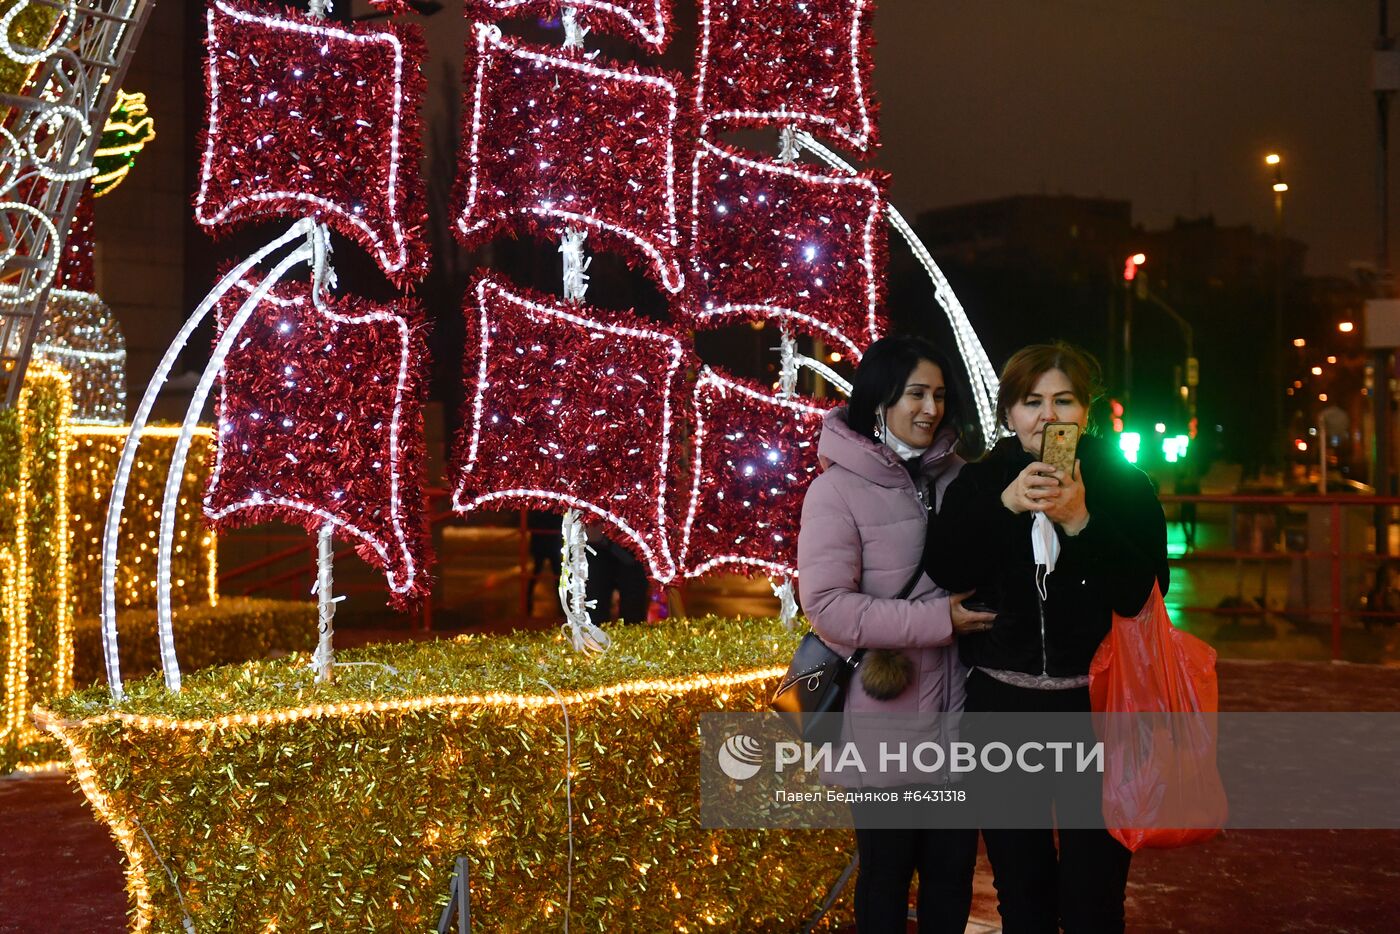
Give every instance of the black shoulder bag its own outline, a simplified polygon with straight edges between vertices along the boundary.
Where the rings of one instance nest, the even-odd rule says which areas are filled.
[[[782,715],[794,733],[807,742],[816,745],[835,741],[839,736],[843,711],[852,678],[865,653],[865,648],[857,649],[851,657],[845,658],[835,652],[814,632],[809,631],[800,642],[789,668],[769,706]],[[923,573],[922,558],[913,575],[894,599],[907,599]]]

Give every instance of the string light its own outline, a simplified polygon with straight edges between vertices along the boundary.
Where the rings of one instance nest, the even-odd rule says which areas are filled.
[[[769,318],[816,333],[842,347],[858,363],[863,347],[882,336],[888,324],[882,308],[884,276],[876,272],[884,267],[887,255],[882,189],[888,176],[871,173],[832,175],[743,157],[730,149],[700,139],[692,165],[691,251],[697,301],[691,313],[700,324],[728,318]]]
[[[72,379],[75,422],[119,424],[125,421],[127,352],[119,324],[111,310],[99,296],[90,292],[53,288],[49,295],[47,312],[32,351],[34,360],[47,360],[64,369]],[[0,294],[10,287],[0,286]]]
[[[123,696],[116,624],[116,593],[115,580],[118,562],[118,538],[127,489],[139,444],[157,398],[191,336],[219,301],[260,263],[270,255],[297,239],[309,237],[316,226],[312,220],[305,219],[296,222],[288,231],[243,260],[226,273],[185,322],[160,360],[134,414],[113,482],[103,536],[102,637],[109,690],[117,700]],[[195,425],[183,426],[179,435],[193,435]]]
[[[724,377],[705,366],[696,384],[693,402],[695,425],[691,496],[682,534],[681,559],[685,577],[697,578],[717,568],[731,566],[747,573],[760,570],[770,575],[796,577],[796,543],[801,500],[818,471],[817,441],[825,408],[767,393],[752,384]]]
[[[689,358],[681,341],[672,332],[646,327],[631,315],[609,314],[580,305],[557,305],[540,296],[521,293],[485,276],[475,284],[474,335],[479,351],[474,372],[470,373],[463,420],[467,427],[465,458],[455,470],[454,510],[464,513],[489,503],[578,508],[612,525],[638,547],[654,581],[671,581],[677,570],[667,533],[667,478],[671,470],[672,399]]]
[[[683,289],[675,188],[675,152],[679,115],[677,87],[671,77],[630,67],[604,68],[575,58],[532,51],[505,39],[496,26],[477,22],[471,113],[459,173],[460,192],[456,231],[466,247],[477,245],[514,216],[539,235],[557,235],[550,219],[589,229],[604,239],[627,249],[637,248],[651,260],[650,271],[665,290],[675,294]]]
[[[99,613],[101,602],[101,527],[126,432],[125,427],[74,424],[69,476],[74,611],[78,617]],[[159,501],[171,449],[180,432],[178,426],[156,426],[146,428],[130,479],[136,508],[125,511],[121,519],[120,551],[146,561],[127,560],[119,565],[115,582],[118,605],[124,609],[154,607],[156,582],[153,547],[158,535]],[[176,526],[176,544],[172,558],[172,601],[177,605],[218,604],[217,536],[205,521],[200,505],[213,465],[215,443],[213,429],[201,426],[195,431]]]
[[[424,56],[419,32],[405,25],[337,27],[315,19],[253,14],[222,0],[212,0],[207,15],[209,121],[194,214],[201,225],[216,227],[272,216],[312,214],[372,251],[385,274],[402,283],[419,279],[427,272],[427,252],[420,235],[426,220],[421,180],[416,169],[421,159],[416,115],[425,85],[417,64]],[[284,136],[287,125],[298,127],[294,139]],[[268,81],[276,74],[291,75],[287,81]],[[313,66],[315,80],[303,79]],[[387,127],[381,110],[388,105]]]
[[[861,153],[878,145],[874,103],[870,94],[874,37],[868,0],[805,0],[791,4],[774,4],[765,0],[701,0],[695,105],[702,122],[701,135],[708,135],[712,125],[747,126],[794,125],[829,131]],[[721,80],[710,82],[711,72],[724,76]]]
[[[505,930],[533,930],[552,904],[557,919],[566,909],[564,779],[574,784],[575,830],[588,858],[578,861],[576,884],[605,897],[574,903],[574,922],[600,930],[628,930],[644,908],[654,930],[690,922],[696,906],[730,899],[738,908],[712,907],[736,931],[799,925],[849,860],[849,831],[769,831],[758,849],[751,836],[698,826],[699,773],[690,754],[700,714],[762,709],[798,639],[771,619],[673,621],[666,627],[615,627],[616,652],[581,662],[556,634],[479,637],[357,650],[369,666],[350,668],[332,684],[315,684],[305,656],[200,672],[178,696],[149,681],[133,687],[130,701],[113,706],[97,688],[44,706],[37,718],[74,753],[74,777],[126,852],[134,923],[152,929],[181,929],[180,893],[198,930],[235,926],[305,931],[331,911],[341,925],[370,930],[429,929],[441,911],[447,873],[458,854],[473,861],[473,907]],[[655,886],[677,886],[689,897],[657,904]],[[566,756],[563,714],[570,718],[575,756]],[[167,801],[171,787],[181,789],[178,808]],[[541,679],[558,686],[558,696],[538,686]],[[187,827],[203,825],[212,832],[190,835]],[[438,803],[424,810],[423,793]]]
[[[0,17],[0,56],[22,64],[37,64],[48,58],[67,44],[72,37],[77,25],[76,0],[58,0],[64,4],[59,9],[61,25],[51,36],[47,45],[29,52],[24,52],[14,46],[11,41],[11,28],[18,17],[26,11],[29,2],[17,2]]]
[[[9,507],[4,525],[13,529],[11,540],[0,547],[0,598],[6,642],[4,707],[0,721],[0,751],[18,751],[34,744],[38,737],[28,719],[30,700],[46,701],[72,690],[72,648],[68,514],[68,452],[71,446],[71,393],[68,375],[53,365],[40,362],[30,366],[13,412],[8,414],[16,444],[6,446],[5,455],[14,458],[15,487],[0,503]]]
[[[114,190],[122,183],[133,166],[137,156],[145,146],[157,138],[144,93],[129,93],[119,88],[115,103],[105,125],[101,143],[94,153],[93,161],[96,172],[90,183],[94,197],[102,197]]]

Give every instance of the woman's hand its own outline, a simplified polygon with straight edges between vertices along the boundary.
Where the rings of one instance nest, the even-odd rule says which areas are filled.
[[[1005,488],[1001,496],[1001,500],[1004,506],[1013,513],[1036,512],[1044,512],[1055,496],[1058,489],[1058,482],[1050,465],[1038,461],[1030,464]]]
[[[955,635],[965,635],[985,631],[991,628],[996,617],[995,613],[971,610],[963,606],[964,601],[973,595],[973,591],[950,596],[950,615]]]
[[[1058,485],[1053,496],[1046,501],[1045,514],[1054,522],[1062,527],[1068,535],[1075,536],[1089,523],[1089,515],[1085,501],[1085,491],[1079,461],[1076,459],[1073,476],[1068,476],[1062,471],[1055,471],[1053,475]]]

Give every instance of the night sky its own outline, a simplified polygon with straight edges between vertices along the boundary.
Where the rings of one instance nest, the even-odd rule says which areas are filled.
[[[1273,230],[1272,191],[1262,157],[1273,148],[1284,154],[1290,190],[1286,206],[1286,232],[1310,246],[1309,273],[1346,276],[1351,260],[1375,260],[1375,122],[1369,56],[1377,27],[1376,0],[884,0],[876,15],[876,79],[882,111],[883,148],[873,163],[893,172],[895,203],[910,217],[929,208],[1009,195],[1045,192],[1130,199],[1136,221],[1152,228],[1169,225],[1175,216],[1213,213],[1222,226],[1247,223]],[[452,0],[443,13],[423,21],[434,53],[427,72],[436,91],[456,74],[467,29]],[[695,13],[691,0],[678,0],[676,18],[686,28],[678,42],[693,43]]]
[[[882,4],[877,15],[877,82],[883,108],[884,149],[877,162],[894,173],[894,201],[909,214],[930,207],[1017,194],[1046,192],[1131,199],[1135,220],[1152,228],[1169,225],[1175,216],[1211,213],[1224,225],[1249,223],[1270,231],[1274,223],[1271,180],[1262,158],[1272,148],[1283,154],[1289,191],[1284,214],[1287,233],[1309,245],[1308,273],[1345,276],[1352,260],[1375,261],[1375,103],[1370,87],[1371,49],[1377,30],[1377,3],[1369,0],[906,0]]]

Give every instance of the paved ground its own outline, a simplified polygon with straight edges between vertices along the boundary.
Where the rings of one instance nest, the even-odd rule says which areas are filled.
[[[1234,831],[1201,846],[1171,851],[1144,851],[1135,858],[1129,892],[1130,931],[1136,934],[1248,934],[1361,932],[1381,934],[1400,930],[1400,831]],[[105,829],[93,821],[79,793],[60,774],[0,779],[0,932],[117,932],[123,930],[125,905],[118,854]],[[1227,710],[1400,711],[1400,669],[1368,665],[1233,660],[1220,663],[1222,706]],[[979,868],[972,932],[998,930],[989,872],[984,862]]]

